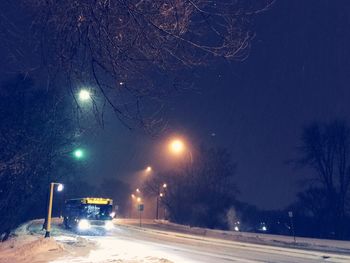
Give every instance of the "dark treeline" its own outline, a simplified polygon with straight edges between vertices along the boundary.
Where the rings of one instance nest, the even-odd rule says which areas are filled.
[[[193,163],[186,163],[176,170],[158,174],[144,184],[144,192],[154,196],[159,195],[162,191],[161,204],[165,206],[170,220],[178,223],[204,227],[217,228],[224,228],[226,224],[226,212],[235,199],[237,189],[234,182],[235,166],[231,161],[230,155],[226,149],[209,149],[202,147],[195,156]],[[162,189],[162,186],[165,181],[169,187]]]
[[[49,182],[61,179],[65,173],[70,175],[74,173],[74,167],[65,156],[74,139],[74,126],[70,118],[71,114],[67,110],[65,99],[58,93],[35,87],[32,80],[21,75],[2,84],[0,91],[0,117],[1,121],[0,136],[0,208],[2,212],[0,218],[0,234],[2,239],[7,237],[11,229],[27,219],[38,217],[43,217],[46,207],[45,203],[47,198]]]
[[[116,200],[125,200],[129,187],[119,180],[105,180],[95,185],[89,185],[84,177],[85,160],[76,160],[73,156],[74,149],[80,145],[80,133],[82,128],[77,126],[78,122],[74,111],[77,106],[71,96],[66,97],[54,90],[48,90],[35,86],[32,79],[20,75],[3,83],[0,87],[0,168],[0,208],[1,212],[0,219],[0,240],[7,239],[10,231],[25,221],[36,218],[44,218],[46,214],[48,194],[50,182],[59,182],[65,184],[65,189],[60,193],[55,193],[53,216],[58,216],[62,210],[64,199],[95,195],[100,196],[112,197]],[[121,212],[124,207],[120,207]]]
[[[159,195],[162,191],[161,204],[166,207],[168,219],[178,223],[204,227],[248,231],[257,231],[276,234],[291,235],[294,231],[296,235],[323,238],[350,239],[349,189],[350,179],[350,129],[346,121],[335,121],[328,123],[313,123],[303,129],[299,147],[299,156],[292,162],[299,168],[308,167],[308,173],[300,179],[306,187],[299,193],[295,202],[285,209],[276,211],[263,211],[254,206],[237,201],[237,190],[235,186],[234,174],[235,168],[226,149],[200,149],[194,163],[185,163],[181,169],[160,173],[146,183],[144,191],[153,196]],[[163,190],[159,187],[166,181],[170,186]]]

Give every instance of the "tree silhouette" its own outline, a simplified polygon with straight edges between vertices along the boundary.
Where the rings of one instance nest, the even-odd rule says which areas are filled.
[[[323,201],[325,203],[316,205],[315,202],[307,202],[314,207],[310,208],[316,213],[321,210],[327,214],[333,228],[337,237],[341,237],[343,233],[347,209],[347,203],[349,196],[350,174],[350,131],[349,127],[345,121],[335,121],[328,123],[315,123],[305,128],[302,134],[300,152],[301,156],[297,162],[303,166],[311,167],[314,170],[315,188],[309,189],[306,193],[301,196],[303,200],[315,200],[315,197],[320,195],[324,198],[317,198],[319,203]]]

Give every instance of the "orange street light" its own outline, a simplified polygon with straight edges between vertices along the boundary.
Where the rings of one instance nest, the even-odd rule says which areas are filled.
[[[148,173],[152,171],[152,167],[150,166],[149,165],[146,169],[146,173],[147,171]]]
[[[179,139],[174,139],[170,141],[168,145],[169,152],[176,155],[183,155],[187,153],[189,156],[190,162],[193,163],[193,158],[192,153],[188,146],[187,146],[183,140]]]
[[[175,154],[179,154],[183,152],[185,148],[185,145],[183,141],[179,139],[173,139],[169,144],[169,148],[170,152],[174,153]]]

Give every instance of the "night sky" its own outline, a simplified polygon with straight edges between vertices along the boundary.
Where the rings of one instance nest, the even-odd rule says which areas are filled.
[[[297,156],[297,147],[303,126],[314,121],[326,121],[338,118],[349,120],[350,112],[350,73],[350,1],[318,0],[278,0],[271,10],[259,16],[255,22],[256,37],[253,41],[249,57],[243,62],[220,62],[197,72],[194,86],[197,90],[179,94],[168,102],[168,110],[165,116],[168,120],[168,131],[159,138],[154,138],[144,134],[140,131],[130,131],[123,126],[111,114],[107,114],[105,128],[85,140],[89,153],[87,175],[91,181],[96,181],[100,177],[117,177],[124,180],[137,177],[137,172],[150,165],[159,170],[166,168],[164,163],[159,161],[159,146],[164,138],[173,133],[184,136],[195,145],[202,143],[226,147],[231,151],[233,160],[237,165],[237,185],[240,191],[239,199],[267,209],[282,208],[291,203],[295,198],[295,194],[302,189],[299,181],[307,176],[307,171],[294,169],[285,162]]]

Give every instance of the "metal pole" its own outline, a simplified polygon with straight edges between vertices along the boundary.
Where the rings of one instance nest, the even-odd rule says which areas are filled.
[[[158,221],[159,217],[159,193],[158,193],[156,201],[156,218]]]
[[[294,241],[295,244],[296,242],[295,229],[294,228],[293,217],[290,217],[292,230]]]
[[[50,237],[51,223],[52,204],[53,198],[54,183],[51,183],[50,186],[50,194],[48,210],[47,217],[47,221],[45,237],[46,238]]]
[[[140,220],[139,223],[140,227],[142,227],[141,218],[141,214],[142,212],[140,208],[139,210],[139,216]]]

